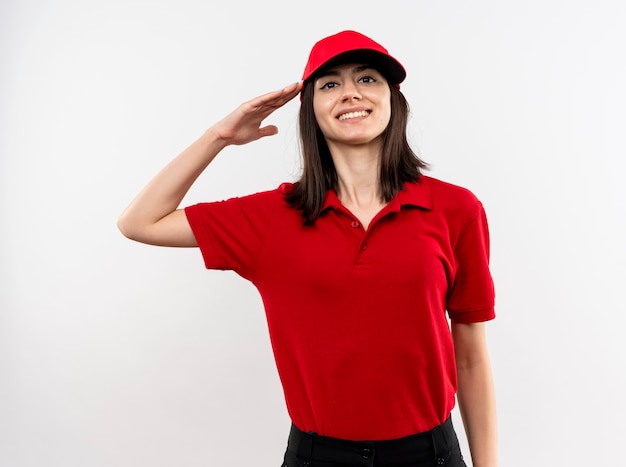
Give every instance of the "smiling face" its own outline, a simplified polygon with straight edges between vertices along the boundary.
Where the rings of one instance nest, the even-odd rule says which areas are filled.
[[[346,64],[334,67],[328,70],[313,81],[314,88],[313,107],[316,120],[330,147],[338,145],[362,145],[376,142],[380,144],[381,136],[389,124],[391,114],[390,89],[387,81],[381,73],[374,69],[360,64]]]

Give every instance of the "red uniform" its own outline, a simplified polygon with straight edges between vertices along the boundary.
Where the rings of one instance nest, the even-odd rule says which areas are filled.
[[[224,201],[187,206],[186,213],[208,269],[233,270],[256,286],[264,303],[273,350],[291,421],[301,430],[339,438],[356,440],[393,439],[428,430],[444,422],[454,407],[457,384],[453,344],[447,318],[464,324],[494,319],[494,289],[489,267],[489,233],[483,205],[469,190],[422,175],[417,183],[409,183],[372,221],[366,231],[330,190],[327,195],[324,210],[313,226],[303,225],[301,212],[289,206],[283,197],[292,184],[282,184],[278,189]]]

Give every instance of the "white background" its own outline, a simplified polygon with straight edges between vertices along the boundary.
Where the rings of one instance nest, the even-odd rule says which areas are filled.
[[[149,247],[125,239],[115,227],[118,215],[150,177],[215,121],[245,100],[298,80],[314,41],[343,29],[357,29],[383,43],[409,70],[402,88],[412,107],[409,135],[422,157],[432,164],[430,175],[468,187],[484,202],[491,226],[493,274],[497,285],[497,319],[487,326],[497,389],[502,467],[623,465],[626,347],[623,338],[626,218],[626,142],[626,5],[620,0],[344,1],[340,2],[156,0],[59,1],[1,0],[0,21],[0,467],[122,467],[280,465],[289,425],[269,343],[261,302],[252,285],[230,272],[205,271],[198,251]],[[280,127],[280,135],[224,152],[194,186],[184,205],[270,189],[300,173],[296,134],[297,98],[267,120]],[[458,431],[466,448],[457,412]]]

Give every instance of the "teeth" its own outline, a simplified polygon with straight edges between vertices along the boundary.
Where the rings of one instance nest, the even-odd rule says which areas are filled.
[[[339,120],[343,120],[360,117],[364,117],[368,116],[368,112],[366,111],[361,111],[357,112],[350,112],[339,116]]]

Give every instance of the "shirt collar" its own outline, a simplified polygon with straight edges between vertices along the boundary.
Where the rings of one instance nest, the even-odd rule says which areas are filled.
[[[399,212],[403,206],[408,205],[422,208],[428,210],[432,210],[432,198],[431,191],[427,176],[420,175],[417,182],[406,182],[402,190],[398,192],[396,196],[389,202],[385,209],[391,212]],[[327,191],[325,201],[322,210],[322,212],[330,208],[337,210],[345,209],[339,199],[335,191],[331,189]]]

